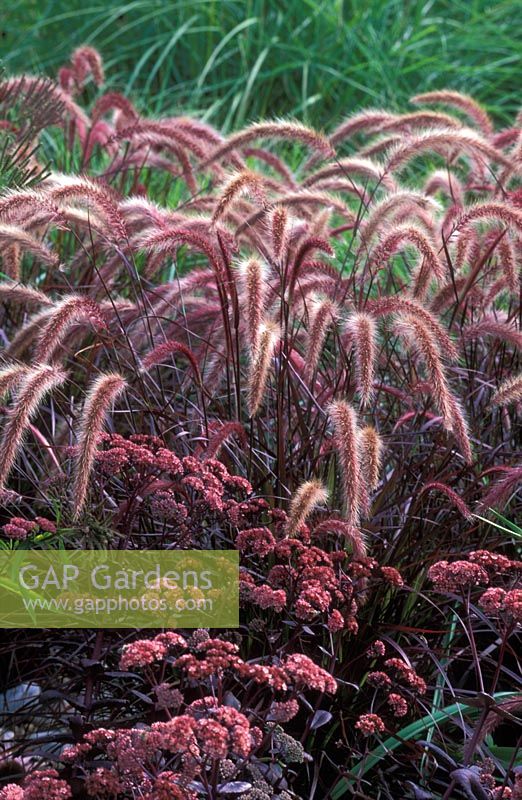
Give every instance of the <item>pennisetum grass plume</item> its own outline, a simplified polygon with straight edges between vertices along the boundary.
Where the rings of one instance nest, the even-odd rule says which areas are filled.
[[[395,181],[390,176],[385,174],[382,168],[369,159],[354,157],[355,158],[340,159],[335,162],[324,167],[305,179],[302,184],[303,188],[309,188],[315,184],[337,176],[351,179],[351,175],[355,174],[382,184],[386,188],[391,191],[395,191],[396,187]]]
[[[351,137],[355,134],[361,131],[373,131],[378,130],[381,125],[396,118],[396,116],[388,111],[377,109],[366,109],[349,117],[340,124],[333,132],[330,137],[330,141],[332,145],[336,146],[341,142]]]
[[[59,260],[58,255],[54,253],[32,234],[19,226],[0,223],[0,246],[3,250],[11,248],[15,245],[21,252],[28,252],[44,264],[49,265],[57,265]],[[16,259],[16,263],[11,263],[12,271],[9,273],[9,263],[6,264],[3,257],[3,271],[14,281],[18,281],[19,277],[19,269],[20,259]]]
[[[260,327],[257,350],[252,355],[252,359],[250,367],[248,383],[248,412],[251,417],[255,416],[259,410],[265,390],[267,382],[274,350],[279,339],[280,333],[278,326],[272,322],[265,322]]]
[[[14,279],[18,279],[20,276],[21,263],[22,259],[20,246],[16,243],[4,246],[1,253],[2,270],[4,274]]]
[[[14,359],[19,359],[24,356],[30,347],[34,344],[48,320],[51,309],[47,307],[33,314],[32,314],[25,324],[14,335],[6,351],[9,356]]]
[[[272,209],[269,219],[269,224],[272,248],[275,261],[280,262],[287,248],[288,242],[288,213],[285,207],[281,206],[277,206]]]
[[[462,499],[451,487],[444,483],[437,481],[431,481],[423,486],[419,494],[419,497],[428,492],[433,490],[438,491],[445,495],[450,501],[452,504],[466,519],[471,520],[473,519],[473,515],[467,504]]]
[[[411,98],[411,102],[418,105],[432,104],[439,104],[451,106],[457,108],[465,113],[478,127],[488,138],[493,132],[493,126],[488,114],[473,98],[468,95],[454,91],[448,90],[437,90],[435,91],[419,94]]]
[[[165,148],[176,154],[185,149],[200,159],[205,159],[208,154],[208,143],[204,142],[192,131],[187,128],[183,129],[166,120],[160,121],[142,119],[127,127],[120,127],[112,137],[112,141],[128,140],[135,146],[139,148],[148,147],[154,147]]]
[[[405,314],[417,318],[422,322],[434,341],[438,343],[441,354],[446,358],[452,361],[457,361],[460,355],[458,350],[445,329],[436,316],[415,299],[407,296],[391,295],[382,297],[376,300],[369,300],[366,307],[368,312],[375,316],[394,314]]]
[[[312,236],[314,237],[307,237],[300,245],[296,252],[287,282],[288,286],[287,290],[287,294],[290,303],[293,296],[295,286],[300,274],[301,268],[307,256],[316,250],[320,250],[330,256],[334,256],[334,250],[328,241],[321,237]]]
[[[508,468],[504,473],[503,477],[493,482],[488,488],[488,490],[479,503],[479,507],[483,509],[502,507],[517,488],[522,482],[522,466],[515,466],[517,467]]]
[[[205,254],[219,281],[226,281],[226,274],[218,252],[209,236],[187,228],[176,228],[174,229],[163,229],[150,231],[143,235],[136,243],[138,248],[142,248],[150,252],[155,252],[160,254],[174,252],[184,245],[188,246]],[[151,278],[154,270],[148,267],[146,271],[146,276]],[[157,268],[157,264],[152,265]]]
[[[328,492],[319,480],[313,479],[302,484],[297,490],[291,500],[288,519],[285,528],[285,535],[291,537],[297,534],[309,515],[317,506],[325,503],[328,497]]]
[[[103,330],[106,326],[105,321],[98,304],[90,298],[73,295],[64,298],[56,305],[55,309],[48,312],[47,321],[42,328],[37,341],[34,353],[34,363],[47,363],[52,361],[55,357],[58,349],[71,327],[76,323],[86,321],[90,322],[96,330]]]
[[[438,282],[442,282],[446,276],[446,270],[437,253],[434,244],[422,230],[412,225],[396,225],[391,231],[386,232],[379,244],[372,252],[372,261],[378,265],[384,264],[397,252],[406,245],[414,247],[420,255],[420,262],[413,275],[414,285],[414,295],[420,298],[424,297],[430,280],[436,279]]]
[[[46,394],[66,380],[66,375],[63,371],[47,365],[40,365],[31,369],[27,369],[20,382],[11,407],[8,412],[6,422],[0,442],[0,490],[4,487],[22,443],[24,435],[32,418]]]
[[[71,58],[71,63],[76,81],[81,88],[87,76],[91,74],[95,84],[99,87],[103,85],[105,80],[103,62],[99,52],[91,46],[87,45],[82,45],[73,51]]]
[[[25,364],[12,364],[5,366],[0,371],[0,398],[17,386],[29,369]]]
[[[461,451],[467,463],[472,463],[473,458],[467,424],[460,405],[450,390],[442,362],[440,344],[423,320],[412,314],[403,313],[399,317],[399,324],[404,327],[410,336],[413,347],[417,349],[421,355],[428,372],[431,392],[437,408],[442,417],[444,428],[454,434]]]
[[[138,119],[138,113],[130,100],[121,94],[116,92],[106,92],[96,100],[91,112],[91,119],[94,124],[100,119],[109,111],[120,111],[129,121],[133,119]]]
[[[225,215],[227,211],[236,199],[246,194],[252,197],[257,204],[263,206],[266,204],[266,195],[264,185],[264,180],[262,176],[250,170],[245,169],[230,179],[223,189],[213,213],[211,223],[215,224],[219,219]]]
[[[201,376],[197,360],[194,354],[186,344],[173,340],[169,340],[159,344],[142,359],[142,368],[144,372],[149,372],[153,367],[165,362],[168,358],[176,353],[180,353],[184,355],[190,364],[198,384],[201,385]]]
[[[327,137],[297,122],[276,121],[255,123],[243,130],[231,135],[224,144],[218,146],[211,154],[209,159],[201,166],[205,167],[217,160],[221,160],[235,150],[258,139],[280,139],[300,142],[326,158],[334,156],[335,152]]]
[[[49,196],[59,204],[67,202],[78,202],[94,209],[106,224],[105,233],[110,238],[114,238],[114,233],[118,241],[125,241],[127,237],[125,223],[116,199],[108,186],[102,186],[89,179],[76,176],[54,173],[46,180],[44,185],[49,186]]]
[[[356,375],[356,383],[362,407],[366,406],[372,397],[376,358],[376,323],[372,316],[364,312],[359,312],[350,316],[347,321],[347,329],[351,334],[355,353]]]
[[[429,151],[444,154],[451,150],[461,151],[473,156],[478,156],[486,160],[496,162],[508,167],[512,166],[511,161],[499,150],[492,145],[474,130],[465,128],[461,129],[447,128],[441,128],[418,133],[395,146],[389,156],[387,164],[387,169],[392,172],[402,169],[414,158]]]
[[[328,237],[331,226],[331,220],[334,207],[338,211],[338,205],[334,200],[330,207],[328,200],[329,195],[317,195],[316,200],[318,201],[318,205],[326,205],[314,218],[309,227],[311,237],[318,237],[323,238]],[[353,215],[347,209],[347,218],[354,220]],[[344,209],[340,212],[343,213]]]
[[[465,210],[458,219],[455,224],[455,228],[460,234],[470,226],[480,221],[488,220],[489,221],[493,220],[503,223],[518,233],[522,233],[522,212],[506,203],[496,202],[483,202]]]
[[[443,127],[450,128],[460,128],[464,125],[455,117],[442,112],[430,111],[418,111],[405,114],[401,114],[388,121],[384,122],[375,128],[375,133],[398,132],[409,134],[412,130]]]
[[[345,510],[347,523],[357,528],[363,504],[361,503],[363,491],[361,477],[360,444],[359,433],[356,412],[346,401],[335,401],[330,405],[328,412],[334,426],[334,446],[338,454],[342,477]]]
[[[486,316],[474,324],[468,325],[462,329],[461,338],[465,342],[484,336],[490,336],[512,344],[518,349],[522,349],[522,333],[514,326],[506,322],[499,321],[492,317]]]
[[[519,288],[519,278],[520,268],[517,257],[516,246],[510,238],[508,234],[501,239],[497,246],[500,268],[503,274],[505,281],[507,287],[512,294],[516,296]]]
[[[313,532],[313,537],[320,536],[324,534],[333,533],[342,537],[348,541],[352,547],[353,557],[358,560],[365,558],[367,555],[367,544],[364,536],[358,528],[350,524],[345,520],[334,518],[328,518],[314,527]]]
[[[239,270],[244,287],[246,319],[246,329],[252,354],[256,354],[259,344],[260,330],[265,308],[267,289],[265,268],[259,259],[251,258],[239,265]]]
[[[305,355],[305,372],[304,377],[307,382],[311,381],[318,364],[328,331],[329,326],[335,323],[339,313],[337,305],[329,299],[321,301],[316,301],[315,306],[312,310],[311,315],[311,321],[306,344]]]
[[[504,381],[495,392],[491,399],[491,405],[496,406],[505,406],[513,403],[522,401],[522,374],[520,374]]]
[[[52,301],[48,296],[34,288],[15,282],[7,281],[0,284],[0,301],[14,303],[26,306],[40,305],[44,306],[48,306],[52,305]]]
[[[204,459],[216,458],[218,457],[224,445],[234,436],[243,448],[247,448],[247,437],[246,432],[242,424],[238,422],[228,422],[223,424],[220,428],[210,433],[207,447],[204,454]]]
[[[432,195],[439,191],[444,192],[451,201],[458,207],[462,207],[464,200],[464,189],[461,181],[458,176],[448,169],[443,170],[436,170],[429,175],[424,187],[424,192],[428,195]]]
[[[123,377],[116,373],[107,373],[98,377],[89,388],[84,407],[79,423],[78,450],[74,465],[72,494],[73,498],[73,518],[78,518],[86,502],[89,481],[95,458],[99,437],[103,430],[105,419],[111,405],[127,386]]]
[[[360,444],[361,470],[363,478],[366,482],[370,491],[374,491],[377,487],[379,482],[382,463],[383,446],[381,438],[376,430],[373,426],[366,426],[360,430]]]
[[[456,301],[456,298],[460,297],[463,289],[467,285],[468,277],[461,275],[451,280],[440,288],[435,294],[433,298],[429,303],[432,314],[441,314]],[[471,287],[471,293],[477,292],[478,288],[475,284],[475,287]],[[501,290],[498,288],[497,293]]]
[[[400,189],[387,195],[379,201],[373,203],[368,210],[368,215],[362,227],[361,234],[364,243],[367,247],[371,242],[373,236],[379,232],[381,228],[387,229],[387,222],[392,215],[403,209],[411,210],[414,215],[416,208],[423,210],[433,210],[437,208],[437,203],[431,198],[420,192],[411,190]]]
[[[48,86],[48,90],[58,104],[62,105],[66,113],[62,115],[64,121],[68,118],[74,121],[80,137],[85,135],[85,131],[89,126],[90,121],[87,115],[80,106],[73,101],[69,93],[63,90],[56,84],[49,82]],[[1,91],[4,96],[18,92],[27,96],[41,84],[41,77],[25,75],[11,77],[1,83]]]

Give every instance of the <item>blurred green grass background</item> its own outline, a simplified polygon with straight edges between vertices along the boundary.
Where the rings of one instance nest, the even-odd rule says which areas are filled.
[[[7,72],[40,71],[53,75],[75,46],[86,42],[100,49],[105,62],[109,86],[130,95],[140,110],[150,113],[193,112],[226,129],[236,128],[258,117],[295,115],[319,127],[327,126],[364,105],[405,110],[410,95],[444,86],[475,95],[502,124],[510,120],[519,107],[521,36],[519,0],[492,2],[485,0],[296,0],[208,0],[108,2],[87,3],[78,0],[22,0],[3,10],[0,33],[0,58]]]

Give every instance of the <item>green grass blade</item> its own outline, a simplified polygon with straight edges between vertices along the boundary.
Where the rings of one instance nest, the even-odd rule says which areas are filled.
[[[356,778],[360,779],[391,751],[397,750],[406,741],[415,741],[436,727],[450,720],[454,714],[462,712],[477,713],[476,708],[463,703],[455,703],[431,714],[427,715],[403,728],[394,735],[388,738],[366,756],[362,762],[355,766],[352,772]],[[344,779],[336,787],[331,794],[332,800],[338,800],[346,795],[354,784],[354,779]],[[500,692],[493,695],[496,701],[520,696],[515,692]]]

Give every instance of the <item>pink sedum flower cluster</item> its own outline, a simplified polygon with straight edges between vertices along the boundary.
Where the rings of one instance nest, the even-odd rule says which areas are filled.
[[[364,714],[359,717],[355,724],[355,728],[359,730],[365,737],[384,732],[385,728],[385,723],[379,715],[372,713]]]
[[[10,539],[17,540],[26,540],[31,534],[35,534],[41,532],[56,533],[56,526],[54,522],[44,517],[38,516],[31,520],[28,520],[14,515],[8,522],[1,526],[0,530],[2,531],[3,535]]]
[[[145,667],[161,660],[167,655],[169,648],[178,647],[184,649],[188,646],[184,637],[174,632],[167,632],[169,633],[160,634],[152,640],[141,640],[125,645],[120,660],[120,665],[121,669],[125,669]]]
[[[59,778],[58,772],[54,769],[46,769],[32,772],[25,778],[22,786],[14,784],[9,784],[0,791],[0,800],[70,800],[72,797],[71,789],[65,781]]]
[[[380,567],[374,559],[366,558],[355,560],[344,550],[329,552],[318,546],[306,544],[300,539],[285,537],[276,540],[257,530],[250,540],[251,532],[245,531],[239,534],[238,540],[242,545],[262,535],[263,547],[269,543],[273,566],[268,570],[266,581],[262,582],[255,578],[259,573],[259,568],[248,569],[246,560],[240,578],[241,599],[244,605],[252,605],[278,612],[292,613],[300,623],[323,622],[333,634],[343,630],[356,634],[358,629],[357,616],[360,601],[359,596],[364,594],[367,579],[382,580],[396,588],[402,587],[403,581],[398,571],[390,567]],[[257,555],[255,546],[249,545],[248,549],[251,554]],[[280,522],[276,527],[279,533],[285,527]]]
[[[188,640],[174,632],[165,632],[151,639],[140,639],[125,646],[120,661],[122,669],[136,668],[143,671],[144,678],[157,698],[175,695],[175,701],[161,704],[168,718],[135,728],[96,729],[85,734],[82,741],[63,751],[63,762],[87,768],[85,787],[88,794],[122,791],[156,800],[165,797],[190,797],[190,783],[205,774],[212,763],[228,760],[237,772],[266,746],[266,725],[288,722],[299,713],[299,698],[306,690],[333,695],[337,689],[337,682],[327,671],[303,654],[290,654],[271,663],[245,662],[239,655],[239,648],[235,643],[196,632]],[[198,686],[200,692],[206,687],[211,690],[227,681],[231,686],[238,681],[259,687],[255,713],[225,704],[212,693],[190,700],[190,686]],[[279,740],[293,742],[292,737],[285,738],[281,729]],[[156,680],[155,671],[170,678]],[[169,781],[176,789],[169,795]],[[282,698],[273,700],[274,692]],[[103,765],[95,766],[101,758]]]
[[[435,564],[429,569],[428,576],[438,591],[445,592],[459,592],[468,590],[478,585],[482,584],[487,585],[489,578],[485,569],[478,564],[461,560],[450,563],[443,560]]]
[[[513,589],[507,591],[499,587],[494,587],[487,590],[479,599],[479,605],[489,614],[493,616],[501,616],[508,621],[519,625],[522,624],[522,589]]]

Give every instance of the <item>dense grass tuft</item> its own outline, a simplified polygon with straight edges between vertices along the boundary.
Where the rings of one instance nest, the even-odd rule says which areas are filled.
[[[369,105],[402,111],[411,95],[445,87],[473,94],[498,119],[504,121],[517,110],[517,93],[520,83],[519,60],[520,48],[519,3],[515,0],[492,3],[482,0],[314,0],[293,0],[283,3],[261,0],[200,0],[194,3],[154,0],[86,4],[78,0],[22,1],[5,14],[1,53],[9,71],[42,69],[51,74],[65,61],[71,48],[87,42],[101,50],[114,87],[137,99],[140,110],[148,112],[196,112],[225,130],[239,127],[249,120],[273,115],[296,114],[320,128],[326,120],[336,120],[360,107]]]

